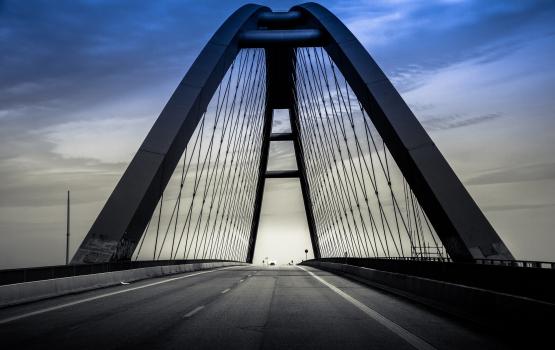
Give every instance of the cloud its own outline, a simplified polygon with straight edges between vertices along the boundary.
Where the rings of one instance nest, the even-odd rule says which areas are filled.
[[[468,185],[483,185],[531,181],[538,181],[555,179],[555,163],[544,163],[542,164],[534,164],[522,166],[515,165],[510,167],[492,170],[476,176],[475,176],[464,182]]]
[[[152,123],[149,118],[135,118],[131,119],[121,118],[86,121],[78,121],[61,124],[41,130],[42,137],[53,144],[52,152],[58,154],[64,158],[81,158],[94,159],[107,163],[129,162],[147,133]]]
[[[350,19],[348,25],[351,31],[354,33],[358,40],[369,46],[382,43],[390,38],[392,35],[393,28],[398,28],[397,23],[406,19],[402,12],[391,12],[393,13],[377,14],[370,16],[366,13],[363,14]],[[396,31],[395,31],[398,36],[400,34]]]
[[[35,117],[23,110],[48,108],[64,112],[47,115],[47,123],[71,120],[74,116],[67,112],[75,112],[138,95],[147,90],[149,95],[165,81],[175,87],[198,52],[211,33],[217,28],[218,23],[204,20],[205,6],[197,6],[185,11],[187,4],[179,2],[170,2],[163,5],[151,2],[124,1],[112,2],[58,1],[55,7],[47,1],[18,2],[11,1],[5,3],[5,9],[0,15],[0,50],[0,77],[0,111],[25,118]],[[182,21],[182,13],[188,13],[189,20]],[[182,33],[188,33],[187,39],[183,40]]]
[[[519,2],[513,1],[495,2],[462,1],[458,2],[436,1],[412,2],[400,4],[385,1],[379,2],[357,1],[337,6],[340,16],[376,59],[388,76],[396,82],[396,86],[405,92],[420,85],[416,78],[467,60],[473,60],[486,62],[502,58],[530,40],[552,35],[554,30],[548,24],[555,13],[555,7],[552,2],[544,1]],[[407,87],[401,82],[410,83]]]
[[[547,204],[518,204],[498,205],[494,205],[484,206],[483,209],[487,211],[502,211],[525,210],[532,210],[552,208],[555,207],[555,203],[549,203]]]
[[[426,118],[421,121],[426,130],[431,131],[452,129],[487,122],[502,117],[501,113],[491,113],[487,114],[478,116],[466,116],[458,114],[455,114],[447,116],[436,117]]]

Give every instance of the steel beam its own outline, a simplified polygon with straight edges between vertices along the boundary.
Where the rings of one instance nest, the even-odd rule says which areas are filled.
[[[325,42],[325,38],[320,30],[316,29],[290,29],[286,30],[255,30],[243,32],[240,38],[240,45],[244,48],[261,48],[284,47],[297,47],[301,46],[306,47],[324,46]]]
[[[267,178],[299,178],[299,171],[297,170],[276,170],[274,171],[266,171],[265,176]]]
[[[293,134],[291,133],[272,133],[270,136],[270,141],[293,141]]]
[[[267,167],[270,140],[270,136],[272,128],[273,112],[273,108],[267,104],[265,110],[263,132],[262,138],[263,136],[260,159],[256,192],[254,205],[252,222],[251,227],[246,262],[251,263],[253,262],[254,252],[257,236],[259,224],[266,177],[265,175]],[[268,93],[269,93],[267,88],[267,93],[266,100],[269,101]],[[268,65],[267,59],[266,64]]]
[[[297,11],[290,11],[286,12],[266,12],[259,15],[258,20],[258,27],[264,27],[273,29],[280,28],[291,28],[296,25],[300,24],[303,20],[301,12]]]
[[[309,231],[314,256],[317,260],[321,257],[319,240],[318,238],[314,215],[310,189],[306,170],[306,166],[300,131],[298,128],[298,106],[295,103],[289,110],[291,123],[292,133],[294,136],[294,147],[301,189]]]

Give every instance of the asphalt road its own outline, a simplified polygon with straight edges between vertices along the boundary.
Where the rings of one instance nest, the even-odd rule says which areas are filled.
[[[264,267],[251,266],[228,268],[153,279],[4,309],[0,309],[0,343],[3,349],[194,349],[198,348],[215,349],[500,349],[509,347],[496,336],[406,300],[329,273],[307,267]]]

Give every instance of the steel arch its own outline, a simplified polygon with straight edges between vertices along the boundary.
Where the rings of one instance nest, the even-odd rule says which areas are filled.
[[[325,8],[315,3],[306,3],[291,8],[289,14],[279,14],[278,30],[273,33],[252,32],[242,36],[245,32],[258,29],[258,21],[266,25],[271,22],[270,8],[252,4],[243,6],[232,14],[217,31],[201,52],[173,94],[128,167],[72,260],[72,264],[126,260],[130,258],[156,205],[215,90],[241,47],[245,47],[245,40],[255,47],[265,47],[270,62],[280,55],[290,56],[293,47],[302,46],[300,38],[308,38],[307,46],[323,46],[344,76],[372,120],[417,198],[450,256],[456,261],[469,261],[482,258],[514,259],[511,254],[407,105],[382,71],[363,46],[338,18]],[[311,220],[310,192],[307,186],[302,187],[313,247],[316,255],[319,247]],[[254,214],[247,260],[252,260],[259,214]],[[261,205],[266,157],[262,155],[256,206]],[[269,95],[270,107],[287,108],[295,115],[295,107],[288,102],[281,107],[282,101],[270,102],[275,98]],[[288,23],[294,23],[296,36],[283,40]],[[266,146],[271,134],[267,125],[264,130]],[[266,123],[271,120],[271,109],[266,108]],[[295,149],[301,147],[300,139],[297,138]],[[269,76],[280,76],[269,71]]]

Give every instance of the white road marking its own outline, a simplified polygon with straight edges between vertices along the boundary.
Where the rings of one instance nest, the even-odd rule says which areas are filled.
[[[300,266],[296,266],[303,270],[349,302],[369,316],[396,334],[418,350],[437,350],[432,346],[417,336],[408,331],[369,307],[359,301],[320,277]]]
[[[228,288],[224,290],[220,293],[224,294],[230,291],[230,288]]]
[[[198,307],[197,307],[188,313],[184,315],[184,318],[188,318],[192,316],[201,310],[206,306],[203,305]]]
[[[244,282],[244,279],[242,279],[239,281],[240,283]]]
[[[235,267],[236,266],[230,266],[212,270],[199,272],[183,276],[171,278],[164,280],[144,285],[117,291],[83,299],[67,303],[34,311],[6,318],[0,320],[0,324],[5,324],[10,322],[53,311],[95,300],[132,291],[133,291],[153,286],[178,280],[218,271]]]

